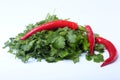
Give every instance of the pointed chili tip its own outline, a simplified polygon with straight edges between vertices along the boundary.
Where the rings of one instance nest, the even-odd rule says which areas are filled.
[[[101,67],[104,67],[106,65],[102,64]]]
[[[102,63],[101,67],[103,67],[107,65],[106,63]]]
[[[21,37],[20,40],[25,40],[24,37]]]

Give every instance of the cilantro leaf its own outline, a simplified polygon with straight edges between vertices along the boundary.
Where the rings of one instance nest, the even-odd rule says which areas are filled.
[[[70,32],[69,30],[67,37],[68,37],[68,41],[71,43],[75,43],[76,42],[76,38],[77,36],[73,33],[72,29]]]
[[[94,62],[99,62],[97,63],[102,62],[104,61],[103,55],[99,54],[97,54],[93,56]]]
[[[59,54],[60,57],[62,58],[66,57],[69,53],[66,51],[60,51]]]
[[[89,61],[93,60],[92,59],[92,57],[88,54],[86,54],[86,59]]]
[[[86,59],[89,61],[93,60],[95,62],[99,63],[104,61],[104,59],[103,55],[99,53],[100,54],[95,54],[92,56],[91,56],[88,54],[86,54]]]
[[[56,37],[54,42],[53,43],[53,47],[58,49],[66,47],[65,46],[65,41],[64,37],[60,36],[58,37]]]

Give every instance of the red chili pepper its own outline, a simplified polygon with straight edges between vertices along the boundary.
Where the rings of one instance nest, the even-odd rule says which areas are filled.
[[[89,48],[90,46],[90,55],[93,55],[94,51],[95,39],[94,34],[91,27],[88,25],[86,25],[85,28],[87,32],[88,40],[88,41],[90,45]]]
[[[103,44],[108,51],[109,53],[109,58],[108,58],[102,63],[101,67],[105,66],[113,62],[117,59],[118,53],[117,55],[117,51],[114,45],[109,41],[101,37],[96,37],[96,42],[100,44]]]
[[[28,38],[32,35],[40,31],[45,30],[51,30],[59,28],[67,27],[73,29],[74,30],[78,29],[78,27],[77,23],[65,20],[54,20],[56,21],[52,21],[44,24],[36,27],[34,28],[22,37],[21,36],[20,40],[24,40]]]

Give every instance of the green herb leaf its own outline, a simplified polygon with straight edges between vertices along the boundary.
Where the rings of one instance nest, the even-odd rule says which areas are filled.
[[[70,32],[69,30],[67,37],[68,37],[68,41],[71,43],[75,43],[76,42],[76,38],[77,36],[73,33],[72,29]]]
[[[99,62],[97,63],[102,62],[104,61],[103,56],[104,55],[98,54],[97,54],[93,56],[94,62]]]
[[[79,57],[77,57],[73,59],[74,64],[75,63],[79,62]]]
[[[66,51],[60,51],[59,54],[60,57],[63,58],[67,56],[68,55],[70,54]]]
[[[32,41],[28,43],[30,44],[28,44],[23,46],[23,50],[25,51],[29,51],[34,45],[35,40]]]
[[[89,61],[93,60],[92,59],[92,57],[88,54],[86,54],[86,59]]]
[[[101,54],[95,54],[91,56],[88,54],[86,54],[86,59],[89,61],[93,60],[95,62],[99,63],[104,61],[103,55]]]
[[[58,37],[56,37],[54,42],[53,43],[53,47],[58,49],[66,47],[65,46],[65,41],[64,37],[60,36]]]

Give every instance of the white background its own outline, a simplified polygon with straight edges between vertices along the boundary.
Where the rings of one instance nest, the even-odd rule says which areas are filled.
[[[120,52],[120,33],[119,29],[120,25],[120,0],[0,0],[0,80],[120,80],[120,58],[117,59],[114,63],[109,65],[102,68],[99,66],[103,63],[97,63],[89,62],[85,60],[84,56],[82,56],[79,63],[75,64],[74,65],[72,61],[63,61],[56,63],[48,63],[44,61],[40,62],[34,62],[26,64],[22,63],[20,60],[16,60],[13,55],[9,54],[8,54],[6,49],[2,49],[2,47],[5,41],[6,41],[11,37],[13,37],[24,30],[26,25],[30,23],[34,23],[40,20],[45,18],[46,14],[49,13],[53,14],[54,13],[58,15],[58,17],[63,18],[71,18],[71,21],[75,21],[81,25],[89,24],[92,28],[95,33],[97,33],[111,41],[115,45],[118,50],[118,55]],[[104,54],[106,59],[108,56],[107,50]]]

